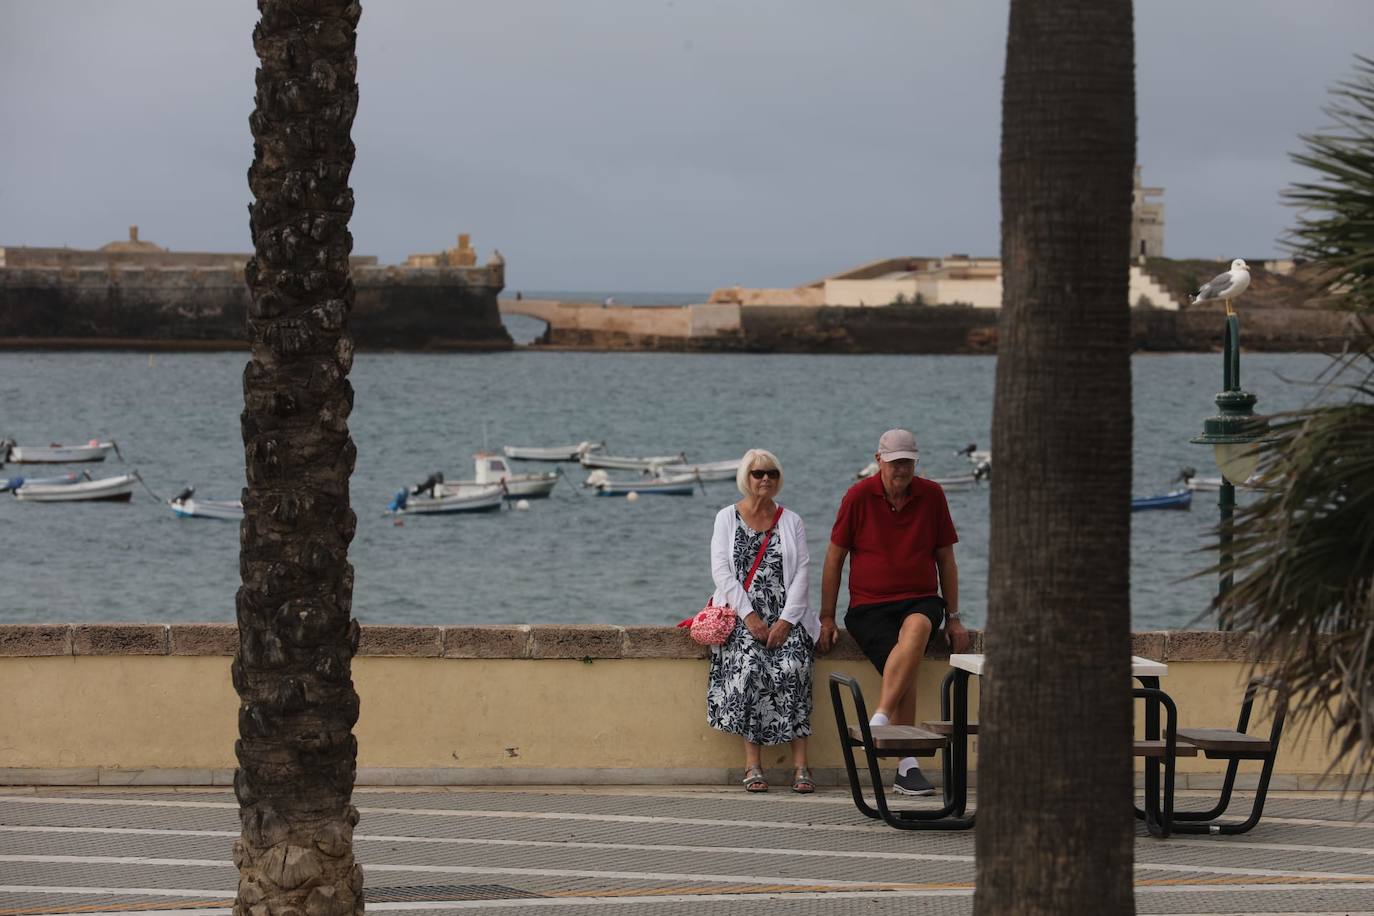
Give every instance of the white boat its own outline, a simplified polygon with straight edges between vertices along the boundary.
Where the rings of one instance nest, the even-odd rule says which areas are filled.
[[[503,452],[507,458],[519,460],[555,462],[577,462],[585,454],[605,447],[605,442],[584,441],[572,446],[540,447],[505,446]]]
[[[429,492],[414,494],[404,489],[397,493],[387,511],[396,514],[446,514],[497,511],[501,509],[505,494],[500,485],[494,484],[452,494],[445,492],[442,483]]]
[[[560,474],[556,472],[547,472],[524,474],[514,474],[504,457],[480,451],[474,455],[475,478],[471,480],[462,480],[451,482],[441,481],[445,492],[458,495],[495,484],[504,486],[506,494],[512,498],[547,498],[557,483]]]
[[[686,464],[684,453],[665,456],[633,457],[607,455],[597,452],[590,452],[581,456],[580,463],[584,468],[650,471],[668,465]]]
[[[976,443],[971,443],[964,448],[956,451],[955,455],[966,456],[970,464],[976,467],[984,464],[991,465],[992,457],[991,451],[987,450],[978,450]]]
[[[695,464],[685,463],[674,463],[656,467],[652,470],[665,477],[689,476],[705,481],[714,481],[735,480],[741,459],[737,459]]]
[[[948,478],[931,478],[932,481],[940,485],[945,492],[957,492],[971,490],[982,484],[984,479],[977,474],[966,475]]]
[[[132,473],[103,478],[98,478],[69,484],[49,485],[26,484],[13,493],[18,500],[36,502],[115,501],[127,501],[131,499],[135,483],[139,478],[136,471]]]
[[[83,479],[87,480],[91,479],[88,472],[83,475],[75,472],[70,472],[62,475],[38,478],[19,476],[0,480],[0,492],[13,491],[28,485],[53,486],[72,485]]]
[[[601,468],[590,473],[582,486],[596,489],[598,496],[623,496],[633,493],[645,495],[655,494],[660,495],[691,496],[700,484],[695,476],[673,477],[654,476],[636,480],[613,480]]]
[[[1198,492],[1218,492],[1224,482],[1222,477],[1198,477],[1194,469],[1190,467],[1183,467],[1176,481],[1183,483],[1189,491]],[[1257,489],[1257,475],[1244,483],[1236,486],[1237,490],[1250,490]]]
[[[178,518],[205,518],[237,521],[244,519],[244,509],[240,500],[206,500],[194,498],[194,487],[188,487],[167,503]]]
[[[973,473],[944,478],[927,478],[938,484],[947,492],[956,492],[969,490],[979,486],[987,481],[990,476],[990,464],[980,464],[975,467]],[[876,462],[871,462],[856,474],[856,479],[861,480],[877,475],[879,469]]]
[[[58,444],[46,446],[19,446],[11,440],[0,441],[0,466],[6,463],[25,464],[63,464],[97,462],[104,461],[109,451],[113,450],[118,454],[117,444],[112,441],[102,442],[94,439],[84,445],[76,446],[65,446]]]

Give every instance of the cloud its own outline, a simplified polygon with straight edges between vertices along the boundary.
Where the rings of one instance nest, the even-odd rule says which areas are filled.
[[[354,130],[357,249],[391,261],[447,245],[464,230],[484,252],[498,246],[508,259],[511,287],[707,290],[725,284],[791,285],[876,256],[999,249],[997,162],[1007,4],[919,4],[882,0],[851,7],[812,0],[733,3],[722,0],[516,0],[486,5],[391,0],[365,4],[359,39],[361,104]],[[179,249],[248,250],[246,170],[252,155],[247,123],[253,95],[252,5],[135,0],[110,5],[51,0],[0,6],[0,226],[0,243],[98,246],[139,222],[144,236]],[[1152,0],[1136,3],[1140,152],[1147,183],[1166,188],[1166,251],[1174,256],[1269,255],[1290,219],[1277,194],[1298,174],[1287,158],[1302,132],[1321,126],[1326,87],[1344,76],[1374,16],[1365,0],[1270,2]]]

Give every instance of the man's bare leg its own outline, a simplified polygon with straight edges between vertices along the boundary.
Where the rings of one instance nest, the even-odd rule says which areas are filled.
[[[886,715],[893,724],[914,725],[916,695],[915,680],[931,634],[931,621],[923,614],[911,614],[905,620],[900,631],[897,644],[889,655],[884,670],[878,711]]]
[[[922,614],[911,614],[904,620],[896,645],[890,654],[884,669],[879,711],[891,724],[914,725],[917,692],[915,682],[932,630],[931,620]],[[893,789],[907,795],[930,795],[935,791],[920,771],[919,763],[915,757],[906,757],[899,761]]]

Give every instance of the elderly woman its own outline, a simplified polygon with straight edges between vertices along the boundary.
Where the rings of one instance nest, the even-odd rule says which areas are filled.
[[[707,697],[708,722],[713,728],[743,737],[745,754],[744,788],[753,793],[769,789],[761,764],[761,745],[791,744],[794,770],[792,789],[800,794],[815,791],[807,763],[807,737],[811,734],[812,675],[819,616],[809,605],[809,556],[802,518],[774,502],[784,482],[778,458],[764,449],[751,449],[742,457],[736,483],[744,498],[722,509],[716,516],[711,551],[715,603],[733,606],[739,619],[728,640],[712,654]]]

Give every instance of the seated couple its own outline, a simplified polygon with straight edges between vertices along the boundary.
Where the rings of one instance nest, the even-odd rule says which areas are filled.
[[[811,732],[814,654],[828,652],[838,639],[835,618],[840,579],[848,557],[850,601],[844,625],[883,677],[881,695],[871,724],[915,724],[916,675],[931,635],[942,628],[954,652],[964,651],[969,637],[959,619],[957,568],[953,551],[957,538],[942,487],[914,474],[919,453],[912,432],[895,428],[882,434],[877,450],[878,474],[852,486],[842,499],[832,530],[823,569],[820,611],[809,606],[809,556],[802,519],[775,502],[783,484],[782,467],[774,454],[753,448],[742,459],[736,482],[743,498],[717,513],[711,545],[714,602],[735,608],[739,620],[726,642],[712,651],[706,709],[711,727],[744,738],[746,790],[767,792],[760,747],[790,743],[794,768],[792,789],[800,794],[815,791],[807,760],[807,739]],[[900,760],[893,789],[908,795],[930,795],[934,790],[912,757]]]

